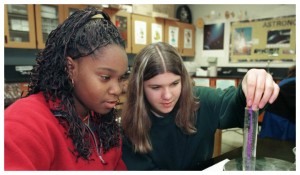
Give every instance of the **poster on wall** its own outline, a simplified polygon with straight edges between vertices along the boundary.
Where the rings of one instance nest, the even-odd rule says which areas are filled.
[[[223,49],[224,39],[224,23],[220,23],[218,24],[214,24],[204,25],[204,39],[203,50],[221,50]]]
[[[141,44],[146,45],[147,41],[147,36],[146,38],[147,34],[146,27],[146,22],[142,21],[135,21],[135,44]]]
[[[250,21],[231,22],[230,57],[230,62],[265,62],[269,61],[290,62],[296,62],[296,16],[289,16],[287,17],[279,17],[275,18],[261,19]]]
[[[162,35],[163,31],[162,26],[161,24],[152,23],[151,29],[152,31],[152,43],[161,42],[162,42]]]
[[[175,27],[171,26],[169,27],[168,36],[170,36],[169,39],[169,44],[172,45],[172,46],[177,48],[178,46],[178,41],[179,31],[179,27]]]
[[[251,54],[252,40],[252,27],[247,27],[243,28],[236,28],[233,35],[234,35],[233,52],[234,55],[249,55]]]
[[[192,30],[190,29],[184,29],[184,48],[187,49],[192,49],[192,37],[193,39],[192,34]]]
[[[290,42],[290,38],[291,30],[289,29],[285,29],[283,30],[271,30],[267,31],[267,47],[289,47]]]

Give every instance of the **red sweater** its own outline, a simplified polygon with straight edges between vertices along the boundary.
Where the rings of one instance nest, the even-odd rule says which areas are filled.
[[[126,170],[126,166],[121,158],[122,156],[121,147],[117,147],[110,150],[101,157],[107,162],[106,166],[102,164],[97,156],[96,150],[94,148],[91,157],[92,161],[88,161],[81,158],[77,160],[70,150],[74,150],[74,146],[70,138],[67,139],[65,133],[66,131],[50,111],[48,103],[47,104],[42,93],[18,100],[6,109],[4,115],[4,150],[5,154],[4,165],[4,170]]]

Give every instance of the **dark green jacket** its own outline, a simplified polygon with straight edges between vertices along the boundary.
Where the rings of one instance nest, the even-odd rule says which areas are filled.
[[[150,131],[150,135],[153,151],[147,154],[142,154],[134,153],[130,141],[126,138],[123,139],[123,155],[122,157],[129,170],[183,170],[192,169],[197,166],[201,166],[204,162],[212,157],[214,146],[214,136],[216,129],[220,128],[221,129],[237,127],[243,127],[244,111],[246,104],[246,100],[242,91],[241,84],[238,88],[230,87],[225,90],[208,88],[206,87],[194,87],[194,93],[200,100],[200,107],[197,113],[197,121],[196,123],[197,133],[192,135],[184,134],[175,124],[174,120],[176,108],[164,118],[159,118],[153,115],[150,117],[152,121],[152,126]]]

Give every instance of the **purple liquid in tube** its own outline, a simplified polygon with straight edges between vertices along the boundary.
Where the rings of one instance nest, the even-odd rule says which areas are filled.
[[[254,110],[251,108],[245,108],[244,127],[243,149],[243,169],[246,170],[254,170],[255,168],[256,148],[257,141],[258,125],[258,110]]]
[[[248,139],[247,146],[248,144],[247,149],[247,158],[248,160],[251,159],[251,155],[252,145],[251,147],[252,143],[253,125],[252,121],[253,123],[253,112],[251,107],[248,112],[249,112],[249,128],[248,135]]]

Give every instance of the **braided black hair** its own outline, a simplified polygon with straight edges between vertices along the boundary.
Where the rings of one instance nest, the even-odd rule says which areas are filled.
[[[92,7],[81,10],[77,10],[54,30],[50,33],[46,42],[45,48],[38,53],[36,59],[36,64],[33,69],[31,75],[31,79],[28,87],[29,89],[27,96],[42,92],[47,101],[60,101],[60,105],[51,110],[55,115],[63,126],[67,128],[66,136],[71,138],[75,146],[75,150],[70,150],[76,154],[77,158],[82,157],[89,160],[91,152],[90,134],[82,120],[76,113],[73,97],[73,88],[71,80],[68,75],[67,56],[75,59],[92,54],[95,50],[106,46],[110,44],[115,44],[124,48],[124,42],[118,30],[113,24],[107,14]],[[119,126],[115,120],[116,112],[112,110],[110,113],[100,117],[100,114],[94,112],[94,118],[96,118],[97,127],[93,128],[97,131],[104,153],[113,147],[119,146],[120,140]]]

